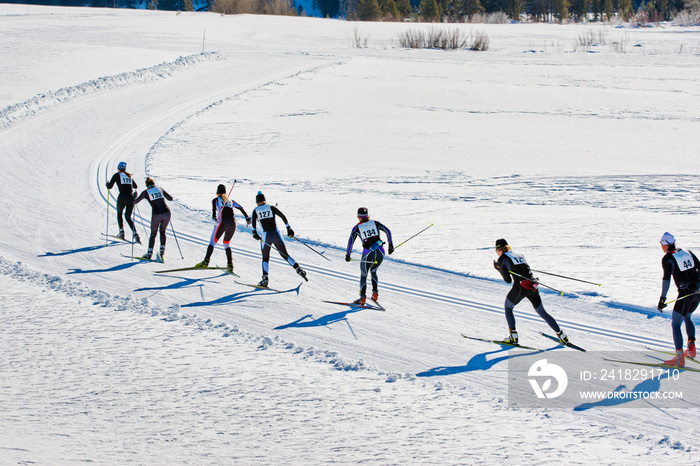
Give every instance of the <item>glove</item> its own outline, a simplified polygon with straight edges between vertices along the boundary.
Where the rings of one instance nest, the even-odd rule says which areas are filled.
[[[346,254],[345,259],[346,262],[350,262],[351,260],[351,258],[350,254]]]
[[[388,254],[390,255],[394,252],[394,248],[393,243],[389,243],[388,250]]]
[[[245,218],[247,225],[249,225],[251,224],[251,219],[250,217],[246,217],[246,220]]]
[[[257,231],[253,231],[253,234],[252,235],[255,240],[261,241],[261,237],[258,235]]]
[[[109,184],[110,183],[105,183],[105,187],[106,186],[108,190],[110,189]]]
[[[500,272],[500,267],[497,262],[498,261],[494,260],[493,263],[494,268],[498,271]]]
[[[134,199],[136,199],[138,196],[138,194],[136,190],[134,190],[134,192],[132,194]]]
[[[288,226],[287,229],[287,235],[290,237],[294,237],[294,232],[291,227]]]
[[[215,221],[217,220],[216,214],[215,216],[213,213],[212,218],[212,220]]]
[[[667,307],[666,302],[666,298],[662,297],[661,297],[658,304],[657,309],[660,311]]]

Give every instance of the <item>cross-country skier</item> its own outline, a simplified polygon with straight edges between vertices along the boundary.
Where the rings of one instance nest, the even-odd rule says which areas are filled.
[[[524,256],[513,252],[506,240],[501,238],[496,241],[495,246],[498,259],[493,262],[494,268],[499,271],[503,279],[508,283],[513,282],[513,286],[506,298],[504,306],[506,319],[509,330],[509,336],[504,341],[518,344],[518,337],[513,310],[515,306],[525,298],[529,300],[537,313],[555,332],[561,343],[568,343],[568,338],[560,328],[555,319],[544,310],[538,288],[538,284],[535,280]]]
[[[212,218],[216,223],[213,231],[210,240],[204,260],[195,266],[203,268],[207,267],[214,250],[216,244],[222,235],[227,261],[227,271],[233,272],[232,254],[229,243],[236,231],[236,225],[233,208],[238,209],[245,217],[247,224],[251,224],[251,219],[246,212],[243,207],[227,196],[226,192],[226,188],[223,184],[219,184],[216,192],[217,196],[212,201]]]
[[[673,336],[676,352],[676,356],[672,359],[664,362],[668,364],[683,367],[685,363],[683,349],[683,338],[681,330],[681,323],[685,321],[685,327],[688,339],[688,349],[684,355],[692,358],[696,357],[695,336],[695,327],[690,317],[700,302],[700,291],[700,264],[696,256],[692,252],[676,248],[674,236],[666,231],[660,240],[661,248],[665,254],[662,259],[663,276],[661,296],[657,307],[660,311],[666,307],[666,298],[670,285],[671,276],[677,286],[678,298],[675,302],[672,314],[672,326]]]
[[[382,231],[386,234],[388,245],[388,253],[392,254],[394,250],[392,238],[390,230],[378,221],[370,220],[367,208],[362,207],[357,210],[357,216],[359,223],[354,226],[351,232],[346,252],[345,259],[348,263],[351,259],[351,252],[356,238],[359,237],[362,243],[363,251],[360,263],[361,274],[360,279],[360,298],[353,302],[355,304],[364,305],[366,301],[367,277],[371,273],[372,289],[372,300],[378,303],[378,285],[377,270],[385,257],[385,253],[380,235]]]
[[[276,226],[276,222],[275,218],[278,217],[285,223],[288,237],[294,237],[294,233],[283,213],[277,207],[266,204],[265,196],[259,191],[256,196],[256,201],[257,207],[253,210],[252,217],[253,238],[261,242],[262,260],[262,279],[257,286],[267,287],[269,282],[268,274],[269,272],[269,259],[271,246],[275,247],[282,258],[286,260],[296,271],[301,277],[308,281],[306,277],[306,273],[299,265],[287,252],[285,244]],[[257,223],[259,220],[262,234],[258,234],[257,229]]]
[[[152,178],[148,177],[145,181],[146,189],[136,198],[135,203],[138,204],[142,199],[147,199],[152,208],[151,229],[149,240],[148,251],[143,257],[149,259],[151,259],[155,242],[156,236],[160,231],[160,259],[162,260],[165,252],[166,236],[166,230],[171,218],[171,212],[165,201],[166,198],[169,202],[173,200],[172,196],[163,189],[156,186]]]
[[[133,224],[132,215],[137,186],[130,173],[126,172],[127,163],[122,161],[118,165],[118,170],[113,176],[110,181],[106,183],[107,189],[111,189],[116,182],[119,190],[119,194],[117,200],[117,217],[119,229],[117,237],[124,239],[125,236],[123,226],[123,214],[126,218],[127,223],[131,229],[134,240],[140,243],[140,238]]]

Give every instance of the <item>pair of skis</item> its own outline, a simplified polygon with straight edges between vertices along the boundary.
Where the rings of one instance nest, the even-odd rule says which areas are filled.
[[[374,304],[374,305],[354,303],[355,302],[343,302],[331,301],[323,300],[323,302],[333,304],[348,306],[352,307],[356,307],[381,311],[386,311],[386,308],[377,301],[371,300]]]
[[[493,343],[512,347],[522,349],[534,351],[545,351],[542,349],[521,345],[516,343],[500,340],[493,340],[469,336],[462,333],[462,337],[469,339]],[[570,342],[562,343],[557,337],[540,332],[540,336],[541,335],[558,343],[559,345],[568,347],[582,352],[586,352],[586,350]]]

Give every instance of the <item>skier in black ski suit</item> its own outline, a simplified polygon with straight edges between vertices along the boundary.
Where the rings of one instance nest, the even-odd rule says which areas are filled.
[[[116,183],[119,190],[119,194],[117,200],[117,217],[119,229],[117,237],[124,239],[125,236],[123,226],[123,214],[126,218],[127,223],[131,229],[134,240],[140,243],[140,238],[133,224],[132,215],[137,186],[131,174],[125,171],[127,164],[123,161],[118,164],[118,170],[106,185],[108,190],[112,188]]]
[[[262,279],[257,286],[267,287],[269,282],[269,259],[271,246],[275,247],[282,258],[288,262],[296,271],[301,277],[308,281],[306,277],[306,273],[299,265],[287,252],[285,244],[278,230],[277,230],[275,217],[279,217],[284,223],[286,227],[288,236],[293,237],[294,233],[283,213],[277,207],[267,204],[265,196],[259,191],[256,196],[256,202],[257,206],[253,211],[251,219],[253,231],[252,232],[253,238],[261,242],[262,260]],[[257,232],[257,224],[258,220],[263,231],[261,235]]]
[[[244,215],[248,224],[251,224],[251,219],[246,212],[243,207],[233,200],[228,198],[225,185],[221,184],[217,187],[217,196],[212,201],[212,218],[216,224],[211,236],[204,260],[195,266],[201,268],[208,267],[210,259],[213,253],[215,245],[223,234],[223,242],[227,259],[227,271],[233,272],[232,254],[229,243],[236,231],[236,223],[233,209],[236,208]]]
[[[147,199],[152,208],[151,229],[149,240],[148,252],[143,257],[151,260],[157,234],[160,232],[160,259],[163,260],[165,250],[166,238],[166,230],[171,218],[171,212],[165,201],[166,198],[169,202],[173,200],[172,196],[163,189],[155,186],[154,181],[150,177],[145,180],[147,189],[142,192],[135,201],[137,205],[142,199]]]
[[[531,271],[523,255],[513,252],[506,240],[501,238],[496,241],[495,245],[498,258],[493,264],[495,269],[499,271],[503,279],[508,283],[513,282],[513,286],[506,298],[504,306],[506,319],[509,329],[509,335],[504,341],[518,344],[518,337],[513,310],[516,305],[525,298],[529,300],[537,313],[555,332],[561,343],[567,343],[568,339],[554,318],[544,310],[538,288],[538,284]]]
[[[695,338],[695,327],[691,318],[692,314],[697,308],[700,303],[700,263],[692,251],[686,251],[676,247],[674,236],[667,232],[660,239],[661,248],[665,254],[662,259],[663,276],[661,296],[657,307],[660,312],[666,307],[666,298],[672,276],[677,287],[678,293],[678,298],[675,302],[672,314],[672,324],[673,336],[676,352],[675,358],[664,362],[670,365],[685,366],[685,356],[692,358],[696,357]],[[688,349],[684,355],[683,351],[683,336],[681,330],[681,325],[684,321],[688,340]]]

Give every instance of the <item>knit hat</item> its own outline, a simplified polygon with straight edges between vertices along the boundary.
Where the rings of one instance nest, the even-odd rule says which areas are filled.
[[[508,246],[508,242],[505,239],[501,238],[497,240],[496,239],[495,246],[497,248],[501,248],[507,246]]]
[[[146,177],[145,183],[147,187],[151,187],[155,185],[154,180],[152,178],[148,177],[147,179]]]
[[[256,203],[265,202],[266,200],[264,194],[260,191],[258,191],[258,192],[255,199],[256,199]]]
[[[360,218],[367,218],[369,217],[368,210],[366,207],[360,207],[357,212],[357,216]]]
[[[224,194],[226,193],[226,189],[225,185],[221,184],[219,184],[217,188],[216,194]]]
[[[665,232],[662,236],[660,242],[664,245],[674,245],[675,243],[675,239],[673,235],[668,232]]]

